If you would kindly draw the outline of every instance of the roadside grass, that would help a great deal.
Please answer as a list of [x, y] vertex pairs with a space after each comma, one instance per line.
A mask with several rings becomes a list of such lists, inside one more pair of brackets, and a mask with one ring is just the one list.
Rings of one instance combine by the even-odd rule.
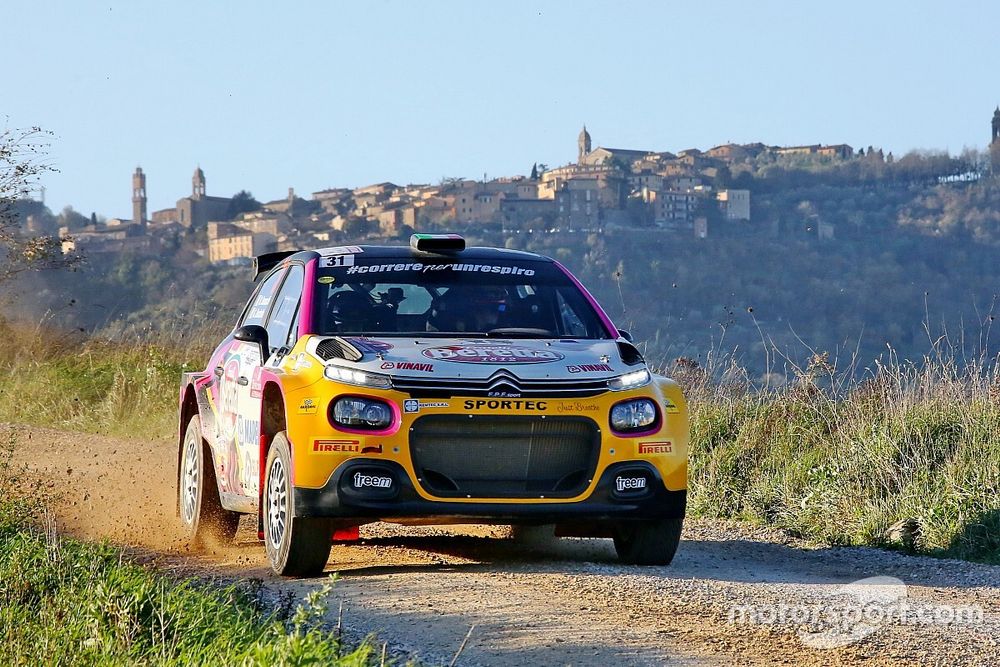
[[330, 584], [309, 595], [302, 604], [293, 607], [291, 598], [269, 603], [262, 587], [251, 583], [220, 588], [209, 582], [172, 579], [128, 560], [118, 547], [60, 538], [45, 508], [46, 499], [39, 493], [22, 494], [24, 481], [11, 467], [9, 451], [0, 460], [0, 638], [0, 665], [188, 665], [192, 664], [239, 665], [377, 665], [371, 644], [344, 648], [336, 632], [323, 625]]
[[[838, 370], [819, 354], [806, 369], [791, 367], [791, 380], [778, 387], [759, 386], [739, 366], [680, 364], [666, 371], [683, 384], [690, 402], [692, 429], [689, 504], [691, 515], [738, 519], [776, 527], [827, 544], [884, 546], [933, 555], [1000, 563], [1000, 364], [985, 359], [963, 364], [939, 349], [917, 364], [892, 359], [859, 374]], [[181, 371], [203, 367], [214, 345], [225, 333], [204, 328], [155, 337], [140, 331], [108, 341], [71, 335], [43, 335], [37, 330], [8, 326], [1, 333], [9, 347], [0, 364], [0, 420], [72, 430], [151, 438], [169, 437], [175, 430], [179, 378]]]
[[89, 338], [79, 334], [53, 331], [42, 326], [32, 327], [0, 322], [0, 338], [6, 341], [6, 350], [0, 362], [0, 421], [99, 433], [157, 438], [171, 435], [175, 429], [180, 374], [185, 371], [204, 367], [214, 345], [226, 334], [205, 325], [194, 330], [153, 334], [137, 330], [111, 339]]
[[807, 369], [794, 369], [794, 381], [776, 389], [754, 387], [738, 367], [715, 373], [690, 366], [677, 372], [690, 398], [692, 437], [689, 508], [693, 515], [737, 519], [778, 527], [799, 536], [834, 545], [873, 545], [938, 556], [1000, 563], [1000, 374], [995, 363], [959, 364], [953, 357], [937, 354], [916, 364], [893, 361], [876, 365], [858, 378], [833, 369], [824, 355], [816, 355]]

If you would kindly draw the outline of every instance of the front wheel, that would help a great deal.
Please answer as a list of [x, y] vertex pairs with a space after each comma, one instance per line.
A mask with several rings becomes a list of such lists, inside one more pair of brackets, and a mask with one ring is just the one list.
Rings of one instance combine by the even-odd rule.
[[644, 565], [669, 565], [673, 559], [678, 547], [682, 530], [683, 518], [678, 518], [643, 521], [632, 523], [625, 523], [616, 527], [614, 531], [614, 544], [620, 561], [625, 564]]
[[190, 543], [199, 548], [232, 541], [238, 529], [239, 514], [222, 508], [212, 459], [202, 435], [199, 416], [194, 416], [189, 423], [185, 434], [178, 480], [178, 493], [179, 515]]
[[332, 523], [325, 519], [294, 517], [293, 494], [290, 480], [291, 470], [290, 444], [282, 431], [275, 436], [269, 452], [266, 469], [263, 516], [265, 548], [274, 573], [284, 576], [314, 576], [321, 573], [329, 557], [331, 549]]

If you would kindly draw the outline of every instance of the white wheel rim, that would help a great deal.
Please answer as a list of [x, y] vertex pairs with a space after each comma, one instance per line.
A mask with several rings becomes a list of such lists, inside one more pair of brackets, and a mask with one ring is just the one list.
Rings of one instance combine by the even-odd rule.
[[276, 458], [272, 463], [268, 475], [267, 491], [268, 507], [268, 535], [271, 547], [276, 550], [280, 550], [286, 528], [287, 518], [287, 512], [286, 507], [288, 490], [287, 489], [287, 478], [282, 461]]
[[193, 524], [196, 512], [199, 485], [198, 452], [198, 438], [191, 437], [185, 445], [183, 464], [182, 499], [182, 517], [186, 524]]

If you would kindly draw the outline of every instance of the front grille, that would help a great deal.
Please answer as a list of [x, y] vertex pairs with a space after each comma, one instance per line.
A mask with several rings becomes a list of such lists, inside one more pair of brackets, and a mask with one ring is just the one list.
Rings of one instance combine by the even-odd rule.
[[454, 396], [537, 397], [558, 398], [578, 398], [595, 396], [608, 391], [608, 379], [589, 380], [584, 378], [564, 380], [532, 379], [521, 379], [504, 370], [499, 370], [488, 378], [482, 379], [447, 378], [431, 379], [404, 377], [393, 377], [392, 382], [395, 389], [408, 393], [415, 398], [446, 398]]
[[426, 490], [440, 497], [572, 497], [583, 491], [591, 481], [599, 453], [600, 435], [596, 423], [589, 419], [580, 417], [463, 415], [426, 415], [413, 422], [410, 434], [410, 453], [420, 482]]

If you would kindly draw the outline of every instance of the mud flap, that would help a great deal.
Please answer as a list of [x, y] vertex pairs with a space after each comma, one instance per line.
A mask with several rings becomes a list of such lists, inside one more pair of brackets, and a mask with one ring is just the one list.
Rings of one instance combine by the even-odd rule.
[[352, 526], [354, 527], [341, 528], [334, 530], [332, 537], [332, 542], [336, 543], [339, 542], [353, 542], [359, 540], [359, 526]]

